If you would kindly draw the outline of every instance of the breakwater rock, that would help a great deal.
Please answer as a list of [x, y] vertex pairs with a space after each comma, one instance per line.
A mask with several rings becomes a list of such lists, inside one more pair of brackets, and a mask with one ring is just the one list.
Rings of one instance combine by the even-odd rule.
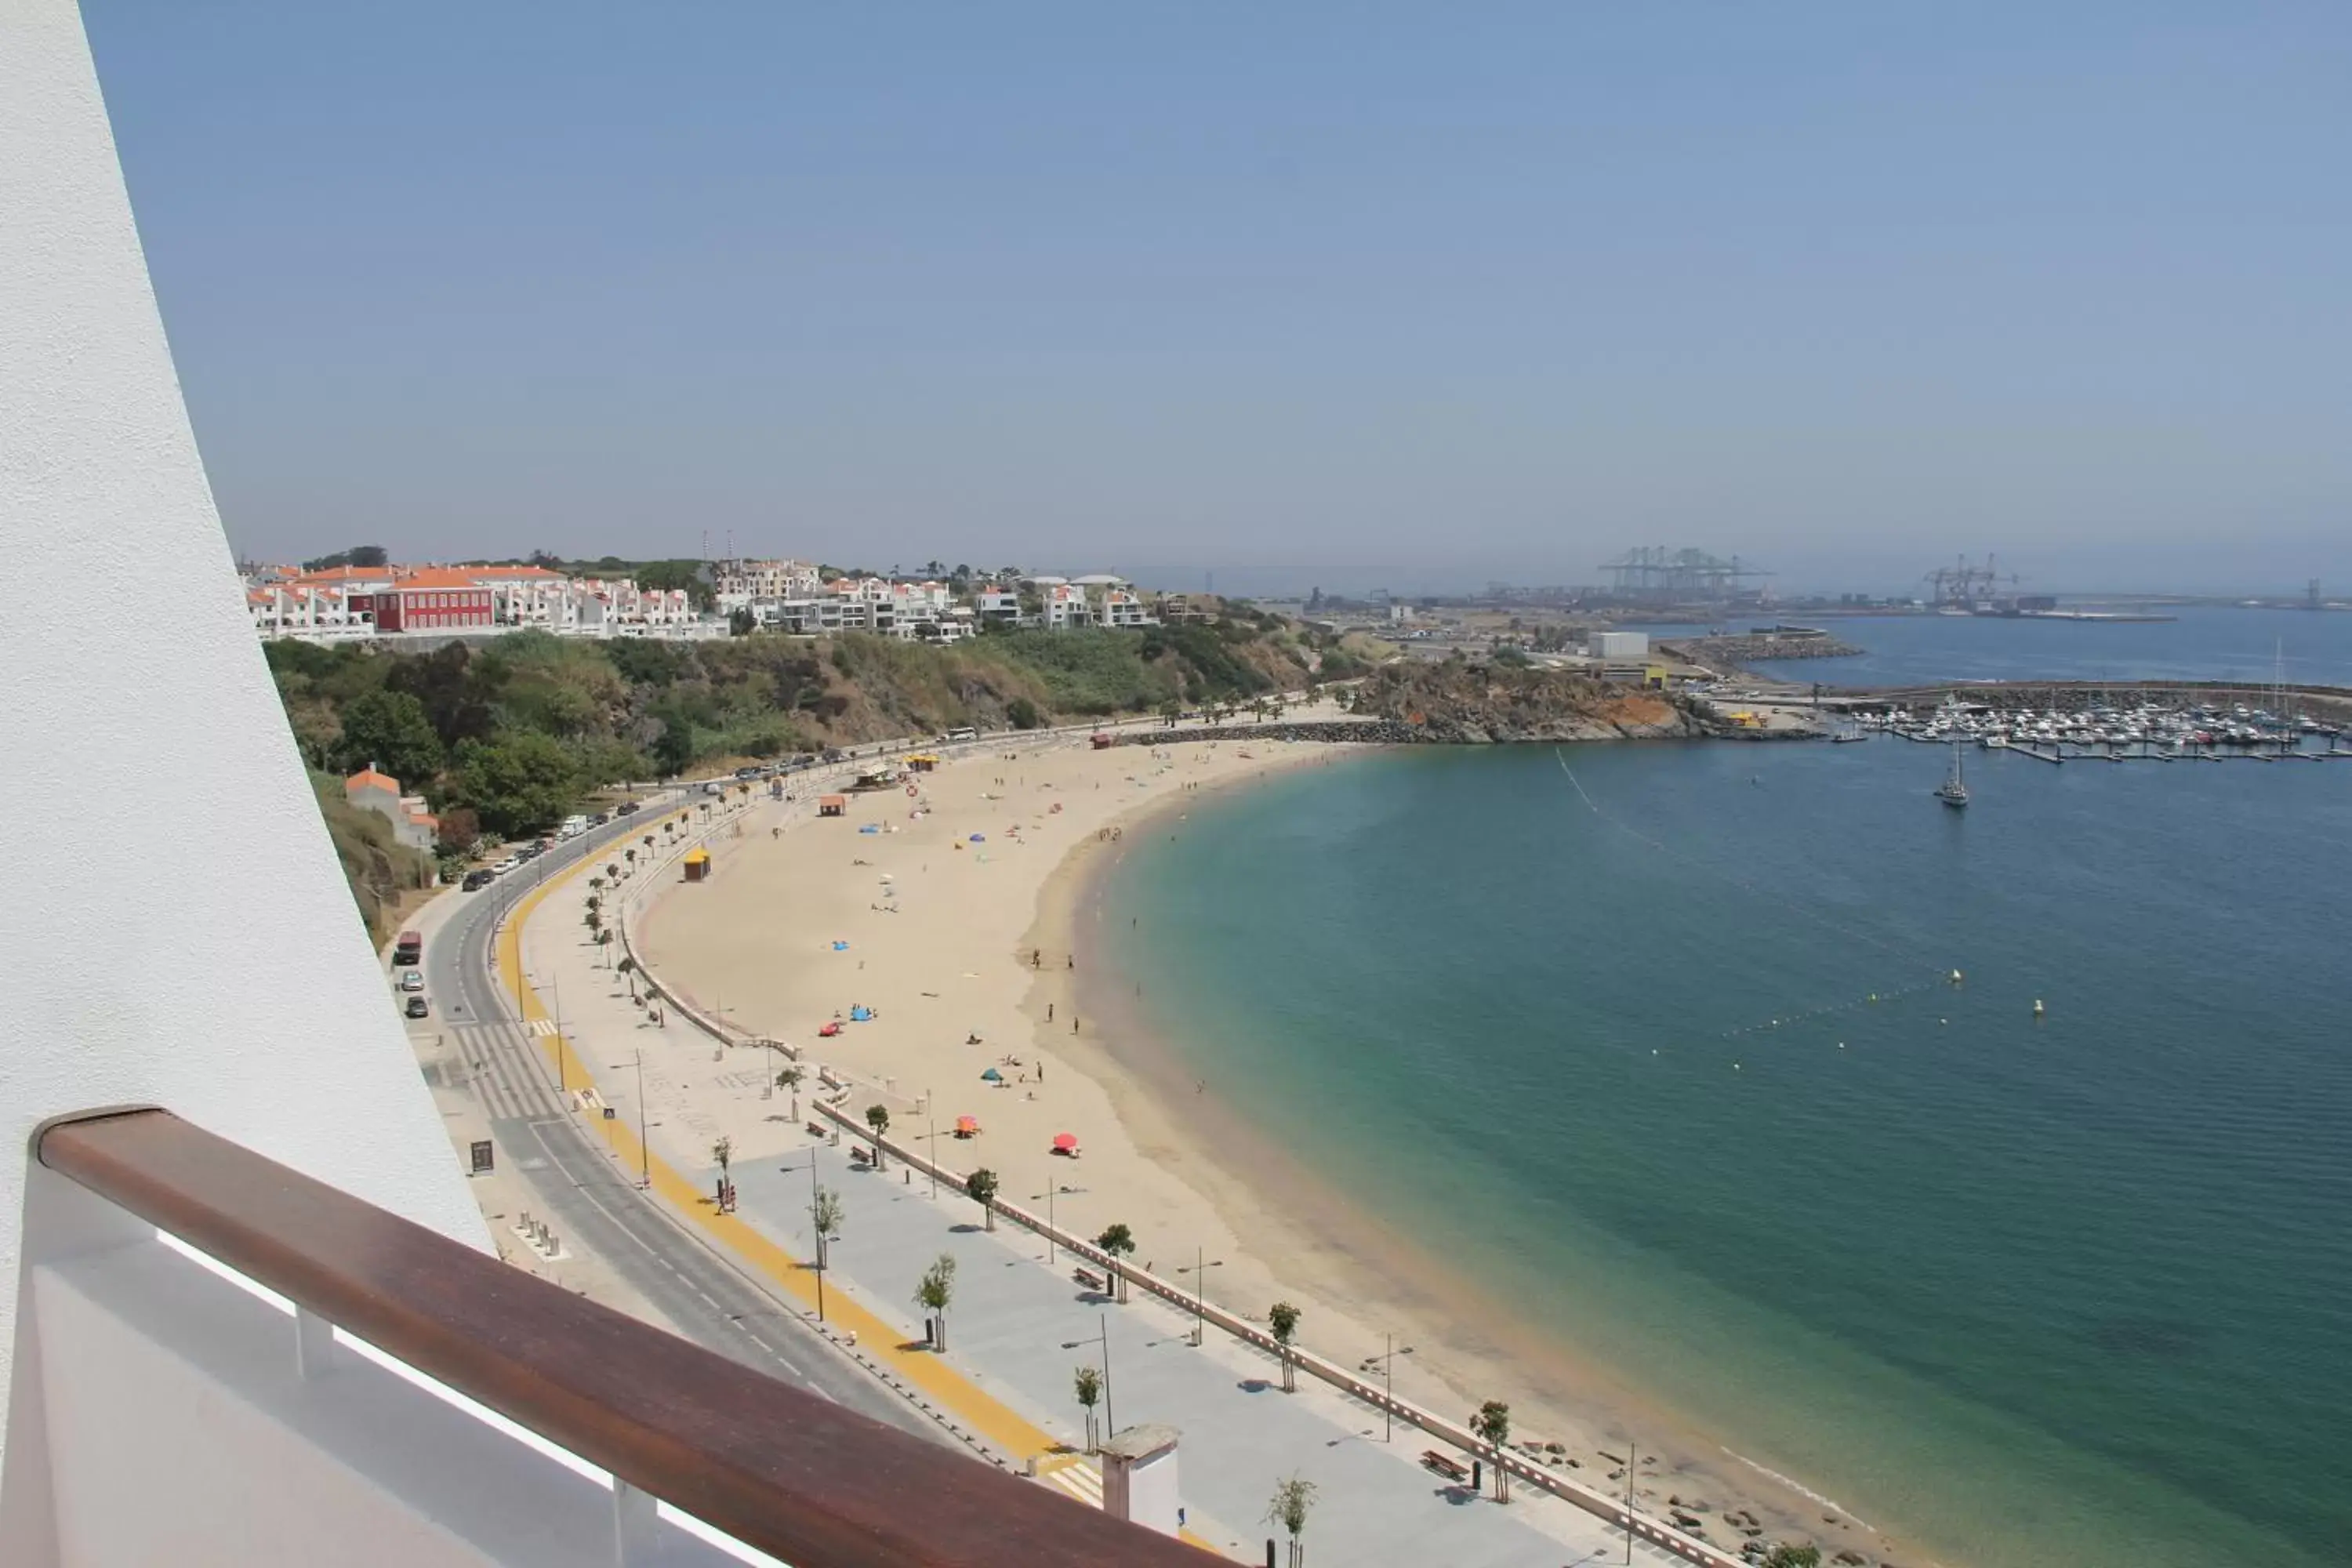
[[1689, 638], [1660, 646], [1687, 662], [1713, 668], [1735, 668], [1753, 661], [1853, 657], [1864, 651], [1824, 633], [1759, 634]]

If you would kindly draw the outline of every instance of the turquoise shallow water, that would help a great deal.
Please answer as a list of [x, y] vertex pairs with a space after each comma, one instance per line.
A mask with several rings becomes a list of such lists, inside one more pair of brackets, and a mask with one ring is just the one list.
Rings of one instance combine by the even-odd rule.
[[2352, 1537], [2352, 1239], [2345, 868], [2352, 864], [2352, 763], [2066, 765], [1984, 757], [1965, 815], [1929, 798], [1945, 762], [1937, 749], [1882, 740], [1860, 746], [1621, 745], [1550, 749], [1406, 751], [1301, 773], [1196, 809], [1175, 840], [1139, 846], [1108, 888], [1116, 961], [1146, 983], [1148, 1021], [1187, 1067], [1377, 1211], [1443, 1243], [1508, 1311], [1615, 1365], [1745, 1453], [1979, 1568], [2035, 1564], [2341, 1563]]

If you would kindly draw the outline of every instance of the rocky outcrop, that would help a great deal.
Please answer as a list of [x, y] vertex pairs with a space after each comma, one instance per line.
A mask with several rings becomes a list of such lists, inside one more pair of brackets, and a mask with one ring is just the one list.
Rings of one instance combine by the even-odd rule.
[[1756, 661], [1855, 657], [1864, 651], [1822, 633], [1786, 634], [1758, 633], [1753, 635], [1705, 637], [1661, 644], [1661, 650], [1687, 662], [1717, 670], [1738, 669]]
[[1692, 737], [1714, 732], [1694, 712], [1666, 692], [1605, 683], [1570, 671], [1448, 660], [1442, 663], [1387, 666], [1367, 678], [1355, 693], [1354, 711], [1398, 726], [1415, 742], [1443, 743], [1494, 743]]

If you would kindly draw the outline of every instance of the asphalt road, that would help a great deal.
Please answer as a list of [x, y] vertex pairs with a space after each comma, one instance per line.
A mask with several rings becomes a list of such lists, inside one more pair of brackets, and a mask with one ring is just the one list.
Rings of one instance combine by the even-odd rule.
[[539, 1214], [567, 1241], [602, 1259], [688, 1338], [748, 1366], [819, 1394], [864, 1415], [942, 1443], [952, 1439], [807, 1327], [779, 1301], [687, 1232], [621, 1172], [562, 1107], [545, 1059], [515, 1020], [492, 974], [491, 939], [499, 911], [583, 856], [627, 837], [640, 818], [631, 816], [563, 844], [476, 893], [454, 895], [467, 900], [427, 944], [424, 968], [439, 1026], [461, 1043], [467, 1084], [488, 1110], [499, 1153], [533, 1190]]

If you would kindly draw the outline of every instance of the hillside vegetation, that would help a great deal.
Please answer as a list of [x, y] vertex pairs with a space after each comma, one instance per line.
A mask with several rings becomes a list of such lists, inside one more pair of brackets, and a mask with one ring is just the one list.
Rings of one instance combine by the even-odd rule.
[[433, 858], [394, 843], [391, 824], [377, 813], [354, 807], [346, 802], [339, 777], [313, 773], [311, 780], [329, 833], [362, 918], [373, 939], [380, 944], [391, 937], [402, 895], [430, 885], [435, 868]]
[[760, 634], [705, 642], [564, 640], [541, 632], [514, 633], [478, 648], [454, 643], [425, 653], [274, 641], [265, 649], [296, 739], [312, 767], [341, 774], [372, 763], [427, 797], [443, 817], [443, 848], [462, 853], [482, 831], [509, 837], [543, 830], [603, 786], [687, 773], [700, 764], [773, 757], [967, 726], [993, 731], [1250, 699], [1361, 672], [1354, 655], [1280, 618], [1235, 608], [1218, 623], [1126, 630], [1011, 631], [941, 647], [854, 634], [831, 640]]

